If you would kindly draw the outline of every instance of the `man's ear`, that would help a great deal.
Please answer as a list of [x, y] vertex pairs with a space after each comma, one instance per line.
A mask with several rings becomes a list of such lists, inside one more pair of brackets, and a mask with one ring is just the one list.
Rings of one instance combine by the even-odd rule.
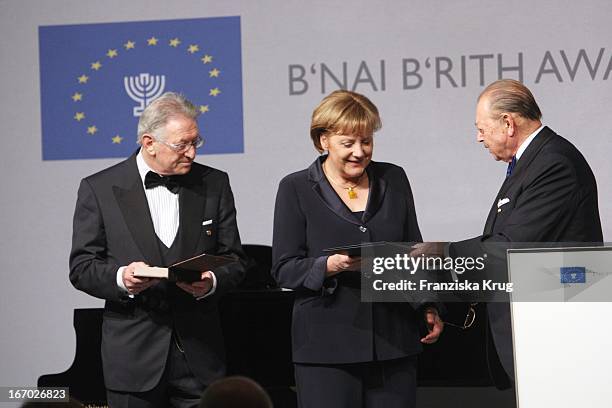
[[512, 114], [508, 113], [504, 113], [502, 116], [503, 125], [506, 132], [509, 137], [513, 137], [516, 133], [516, 122]]
[[146, 133], [142, 135], [141, 142], [142, 149], [152, 156], [155, 156], [156, 152], [155, 143], [154, 145], [155, 139], [150, 134]]

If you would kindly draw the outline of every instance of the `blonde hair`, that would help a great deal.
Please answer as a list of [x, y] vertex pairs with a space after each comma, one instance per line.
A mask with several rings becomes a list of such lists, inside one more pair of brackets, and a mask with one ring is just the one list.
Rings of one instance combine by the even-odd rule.
[[310, 131], [311, 138], [316, 149], [321, 153], [323, 150], [320, 140], [321, 136], [326, 135], [338, 134], [355, 135], [368, 135], [372, 134], [381, 128], [382, 124], [378, 110], [374, 104], [365, 96], [355, 92], [344, 90], [337, 90], [326, 96], [314, 110], [312, 116]]

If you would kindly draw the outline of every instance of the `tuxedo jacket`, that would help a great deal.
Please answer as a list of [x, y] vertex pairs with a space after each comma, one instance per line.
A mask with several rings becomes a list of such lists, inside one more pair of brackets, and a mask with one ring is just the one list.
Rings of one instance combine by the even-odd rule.
[[[487, 218], [482, 236], [450, 245], [450, 254], [454, 256], [483, 253], [482, 246], [492, 243], [578, 242], [601, 243], [603, 239], [599, 213], [596, 180], [585, 158], [571, 143], [545, 126], [528, 146], [513, 170], [512, 175], [506, 178], [497, 195]], [[488, 303], [487, 308], [491, 333], [500, 362], [510, 379], [514, 378], [510, 309], [508, 303]], [[498, 385], [503, 381], [496, 373], [491, 372]]]
[[[159, 241], [155, 233], [144, 190], [137, 166], [136, 153], [125, 161], [82, 180], [79, 189], [74, 217], [72, 247], [70, 258], [70, 280], [76, 288], [105, 301], [102, 332], [102, 355], [105, 383], [109, 390], [139, 392], [150, 390], [159, 382], [165, 366], [173, 331], [180, 337], [191, 371], [205, 384], [224, 375], [224, 349], [216, 301], [225, 292], [238, 284], [243, 277], [245, 256], [242, 250], [236, 222], [236, 212], [227, 174], [218, 170], [195, 163], [188, 174], [182, 177], [184, 181], [179, 193], [179, 230], [173, 246], [176, 259], [167, 259], [164, 265]], [[163, 280], [132, 298], [117, 285], [116, 278], [118, 268], [140, 260], [152, 266], [165, 266], [204, 252], [234, 257], [237, 262], [213, 271], [217, 279], [217, 290], [212, 296], [197, 300], [170, 282]]]
[[345, 245], [379, 241], [421, 241], [410, 184], [402, 168], [391, 164], [371, 162], [366, 169], [370, 182], [368, 203], [362, 218], [353, 214], [338, 196], [324, 175], [321, 165], [327, 156], [321, 156], [307, 169], [287, 176], [280, 183], [276, 199], [274, 221], [272, 274], [280, 286], [296, 290], [292, 326], [293, 361], [299, 363], [312, 363], [331, 364], [393, 359], [413, 355], [421, 351], [416, 312], [409, 303], [361, 303], [360, 278], [359, 272], [346, 271], [332, 277], [326, 278], [326, 256], [323, 249]]

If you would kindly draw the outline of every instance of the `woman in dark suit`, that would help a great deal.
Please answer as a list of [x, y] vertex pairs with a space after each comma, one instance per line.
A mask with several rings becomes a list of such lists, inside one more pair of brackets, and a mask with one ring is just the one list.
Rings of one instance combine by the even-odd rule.
[[[442, 330], [442, 324], [435, 309], [415, 310], [409, 303], [361, 303], [359, 259], [340, 254], [325, 255], [323, 250], [331, 247], [377, 241], [421, 241], [410, 185], [403, 169], [391, 164], [371, 161], [374, 142], [373, 135], [381, 126], [378, 110], [365, 96], [350, 91], [335, 91], [326, 97], [313, 112], [310, 132], [315, 148], [322, 154], [309, 168], [289, 175], [280, 182], [275, 206], [272, 272], [280, 287], [295, 289], [292, 329], [293, 356], [299, 403], [301, 408], [415, 407], [416, 379], [416, 356], [421, 350], [421, 343], [434, 343]], [[430, 332], [420, 340], [417, 323], [424, 313]]]

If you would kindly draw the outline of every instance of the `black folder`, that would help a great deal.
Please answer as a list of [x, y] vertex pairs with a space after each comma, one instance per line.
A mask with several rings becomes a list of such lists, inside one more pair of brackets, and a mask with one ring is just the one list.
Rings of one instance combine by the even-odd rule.
[[142, 267], [137, 267], [133, 275], [139, 277], [160, 278], [172, 281], [193, 282], [201, 280], [201, 273], [210, 270], [221, 267], [236, 261], [233, 257], [212, 255], [203, 253], [197, 256], [176, 263], [167, 268], [146, 266]]

